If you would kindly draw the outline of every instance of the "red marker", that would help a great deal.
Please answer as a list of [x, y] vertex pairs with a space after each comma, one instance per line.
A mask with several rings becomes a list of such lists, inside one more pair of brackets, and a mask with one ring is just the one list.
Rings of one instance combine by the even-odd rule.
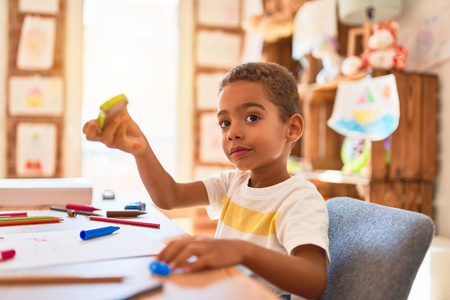
[[92, 206], [83, 205], [73, 204], [67, 204], [66, 207], [66, 209], [79, 210], [85, 211], [89, 211], [91, 212], [99, 209]]
[[4, 218], [19, 217], [27, 217], [27, 212], [12, 212], [10, 213], [0, 213], [0, 218]]
[[91, 220], [96, 221], [108, 222], [113, 223], [141, 226], [155, 228], [160, 229], [160, 224], [153, 223], [141, 222], [127, 220], [110, 218], [96, 217], [87, 217]]
[[4, 261], [10, 259], [11, 259], [15, 256], [16, 252], [14, 249], [10, 249], [8, 250], [0, 251], [0, 261]]

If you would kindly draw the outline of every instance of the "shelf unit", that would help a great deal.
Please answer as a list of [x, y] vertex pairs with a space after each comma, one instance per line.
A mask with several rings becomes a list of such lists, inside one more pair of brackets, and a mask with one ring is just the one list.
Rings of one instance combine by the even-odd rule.
[[[342, 164], [340, 156], [342, 137], [326, 125], [326, 121], [330, 118], [332, 111], [337, 88], [337, 82], [323, 86], [311, 85], [299, 89], [306, 126], [302, 142], [302, 163], [304, 176], [316, 184], [319, 190], [325, 198], [340, 196], [358, 197], [367, 201], [424, 213], [433, 218], [433, 199], [438, 166], [438, 76], [428, 74], [393, 71], [396, 81], [399, 95], [400, 107], [400, 118], [399, 127], [388, 139], [390, 149], [386, 149], [384, 141], [372, 142], [368, 169], [366, 175], [352, 174], [345, 174], [341, 172]], [[372, 76], [386, 75], [386, 72], [375, 71]], [[387, 163], [385, 156], [390, 155]]]

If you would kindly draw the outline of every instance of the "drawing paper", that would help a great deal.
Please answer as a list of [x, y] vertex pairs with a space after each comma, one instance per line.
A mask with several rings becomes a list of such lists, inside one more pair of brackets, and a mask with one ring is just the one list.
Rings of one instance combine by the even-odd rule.
[[[159, 253], [165, 246], [162, 242], [156, 240], [134, 228], [120, 225], [120, 229], [113, 234], [85, 241], [81, 240], [79, 235], [81, 230], [59, 231], [30, 233], [2, 235], [3, 239], [0, 239], [0, 250], [12, 249], [16, 249], [16, 256], [12, 259], [4, 261], [0, 264], [0, 273], [12, 270], [51, 266], [93, 261], [132, 257], [155, 255]], [[113, 225], [98, 222], [98, 224], [86, 229], [100, 228]]]

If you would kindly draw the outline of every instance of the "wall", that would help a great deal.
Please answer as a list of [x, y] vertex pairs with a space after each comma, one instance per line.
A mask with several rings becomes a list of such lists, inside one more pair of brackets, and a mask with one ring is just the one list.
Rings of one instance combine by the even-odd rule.
[[[81, 84], [82, 48], [82, 1], [76, 0], [66, 0], [67, 9], [66, 32], [66, 67], [65, 108], [65, 119], [63, 139], [63, 177], [75, 177], [80, 176], [80, 147], [81, 137], [80, 133], [81, 123], [81, 94], [82, 88]], [[6, 177], [6, 134], [5, 130], [6, 126], [6, 99], [7, 101], [6, 88], [7, 80], [6, 76], [7, 69], [8, 23], [8, 0], [0, 0], [0, 178]]]
[[4, 178], [6, 173], [6, 134], [5, 130], [6, 126], [6, 116], [5, 112], [6, 102], [6, 83], [7, 61], [8, 46], [7, 44], [8, 28], [7, 23], [8, 11], [7, 0], [0, 0], [0, 178]]
[[[435, 197], [435, 222], [438, 234], [450, 238], [450, 186], [448, 178], [450, 178], [450, 139], [447, 139], [450, 135], [450, 59], [429, 71], [432, 73], [439, 75], [439, 103], [440, 107], [439, 124], [439, 144], [440, 148], [439, 163], [439, 173], [437, 179], [437, 187]], [[403, 0], [404, 11], [401, 17], [397, 20], [400, 25], [400, 30], [405, 29], [413, 22], [418, 22], [433, 15], [433, 14], [446, 7], [450, 8], [450, 4], [448, 0]], [[450, 34], [450, 22], [447, 21], [448, 27], [448, 34]]]

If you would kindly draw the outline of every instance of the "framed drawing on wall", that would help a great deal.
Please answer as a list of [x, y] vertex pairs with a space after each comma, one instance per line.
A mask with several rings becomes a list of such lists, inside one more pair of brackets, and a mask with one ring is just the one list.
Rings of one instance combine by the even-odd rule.
[[240, 24], [241, 14], [241, 4], [240, 0], [197, 0], [197, 20], [200, 25], [209, 26], [214, 26], [230, 28], [239, 28]]
[[212, 67], [229, 69], [239, 64], [240, 61], [243, 43], [242, 44], [243, 34], [234, 33], [218, 30], [201, 30], [197, 32], [196, 41], [196, 45], [197, 49], [196, 54], [196, 62], [198, 66], [205, 67]]
[[55, 124], [49, 123], [24, 123], [18, 123], [16, 135], [16, 173], [18, 177], [51, 177], [55, 175], [56, 167], [57, 135], [57, 128]]
[[63, 109], [63, 78], [55, 76], [50, 77], [32, 76], [12, 76], [9, 80], [9, 112], [11, 116], [25, 115], [32, 116], [39, 116], [46, 115], [57, 116], [62, 115]]
[[196, 93], [197, 109], [206, 109], [217, 110], [218, 92], [219, 85], [221, 81], [225, 74], [224, 72], [210, 72], [206, 73], [198, 73], [196, 80]]
[[205, 113], [200, 114], [200, 125], [199, 136], [201, 137], [199, 151], [199, 159], [201, 163], [207, 163], [230, 164], [224, 153], [222, 149], [221, 142], [221, 135], [220, 128], [218, 124], [217, 117], [215, 112]]

